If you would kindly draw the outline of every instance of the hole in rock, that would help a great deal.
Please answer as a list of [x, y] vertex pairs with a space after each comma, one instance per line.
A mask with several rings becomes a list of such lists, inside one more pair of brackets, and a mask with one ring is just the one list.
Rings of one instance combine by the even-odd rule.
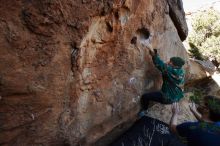
[[136, 36], [131, 39], [131, 44], [136, 44], [137, 40], [137, 37]]
[[150, 43], [150, 33], [148, 29], [144, 28], [141, 28], [137, 30], [137, 33], [136, 31], [138, 41], [140, 41], [140, 43], [146, 46], [146, 45]]
[[137, 31], [137, 36], [138, 34], [140, 38], [143, 39], [148, 39], [150, 37], [150, 33], [148, 29], [144, 28], [139, 29]]
[[117, 10], [114, 14], [115, 18], [118, 19], [119, 19], [119, 12]]

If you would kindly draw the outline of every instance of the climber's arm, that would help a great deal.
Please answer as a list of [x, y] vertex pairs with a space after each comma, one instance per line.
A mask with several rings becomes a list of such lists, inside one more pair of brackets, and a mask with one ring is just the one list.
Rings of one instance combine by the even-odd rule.
[[177, 116], [179, 112], [179, 108], [178, 103], [173, 103], [172, 106], [172, 117], [171, 118], [169, 128], [170, 126], [170, 131], [176, 134], [177, 134], [177, 128], [176, 130], [177, 124]]
[[204, 119], [203, 119], [201, 114], [197, 111], [196, 106], [194, 102], [192, 102], [189, 106], [191, 111], [198, 121], [204, 121]]
[[167, 70], [166, 67], [167, 69], [167, 65], [163, 62], [165, 61], [161, 60], [158, 54], [156, 49], [154, 49], [154, 52], [150, 50], [150, 52], [149, 50], [150, 54], [152, 57], [153, 62], [158, 69], [163, 73]]

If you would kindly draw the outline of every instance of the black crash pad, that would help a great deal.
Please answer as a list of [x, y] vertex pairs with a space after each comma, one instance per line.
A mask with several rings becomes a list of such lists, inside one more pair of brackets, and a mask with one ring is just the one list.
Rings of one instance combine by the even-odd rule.
[[114, 142], [109, 146], [185, 146], [187, 145], [182, 144], [175, 134], [170, 133], [169, 128], [167, 124], [158, 120], [145, 116], [144, 116], [134, 123], [134, 125]]

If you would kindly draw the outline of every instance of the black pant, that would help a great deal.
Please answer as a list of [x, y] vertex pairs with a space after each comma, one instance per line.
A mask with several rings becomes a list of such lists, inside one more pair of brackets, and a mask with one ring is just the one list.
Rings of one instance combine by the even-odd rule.
[[153, 101], [158, 102], [164, 104], [172, 104], [166, 100], [166, 98], [162, 92], [158, 91], [156, 92], [152, 92], [143, 94], [141, 98], [141, 102], [142, 110], [146, 110], [147, 109], [149, 105], [149, 101]]

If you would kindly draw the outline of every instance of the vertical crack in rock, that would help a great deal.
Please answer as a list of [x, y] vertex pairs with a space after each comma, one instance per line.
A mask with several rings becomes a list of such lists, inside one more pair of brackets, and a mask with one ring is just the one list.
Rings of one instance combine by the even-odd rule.
[[79, 48], [77, 47], [75, 43], [72, 43], [71, 46], [72, 51], [71, 52], [71, 61], [72, 69], [71, 69], [74, 74], [74, 70], [77, 66], [77, 61], [79, 52]]
[[106, 21], [106, 24], [108, 32], [112, 33], [113, 31], [113, 27], [111, 23], [112, 22]]

